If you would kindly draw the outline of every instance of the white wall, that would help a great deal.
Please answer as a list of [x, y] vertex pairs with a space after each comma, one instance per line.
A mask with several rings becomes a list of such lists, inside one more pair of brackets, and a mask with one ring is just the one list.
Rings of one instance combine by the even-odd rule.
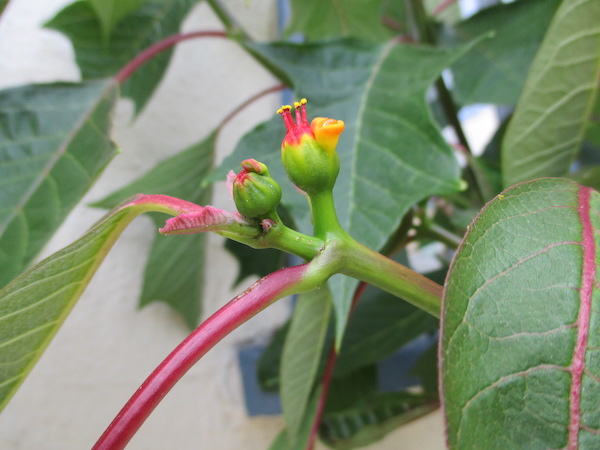
[[[124, 233], [41, 360], [0, 417], [0, 449], [81, 449], [91, 447], [115, 414], [153, 368], [185, 337], [186, 331], [180, 319], [162, 304], [153, 304], [138, 312], [136, 305], [145, 258], [155, 229], [147, 219], [139, 218]], [[153, 165], [205, 136], [234, 107], [258, 92], [278, 82], [234, 44], [220, 39], [204, 39], [184, 42], [177, 47], [172, 64], [154, 99], [133, 123], [131, 103], [121, 100], [117, 109], [114, 137], [124, 151], [112, 162], [83, 202], [91, 203], [138, 177]], [[138, 449], [265, 449], [283, 425], [279, 417], [248, 418], [245, 413], [236, 356], [240, 344], [266, 339], [271, 329], [284, 320], [288, 310], [284, 303], [270, 308], [231, 335], [191, 370], [156, 410], [127, 448]], [[0, 23], [0, 88], [36, 82], [79, 79], [69, 42], [59, 34], [39, 27], [70, 0], [12, 0]], [[205, 314], [211, 313], [236, 294], [228, 289], [235, 275], [232, 257], [222, 250], [219, 237], [211, 237], [205, 291]], [[270, 40], [277, 34], [275, 0], [231, 0], [224, 2], [256, 39]], [[396, 433], [372, 448], [381, 449], [443, 449], [440, 414], [435, 414]], [[229, 124], [219, 139], [219, 158], [230, 152], [239, 137], [257, 123], [271, 116], [281, 101], [276, 93], [253, 104]], [[79, 205], [69, 217], [44, 252], [50, 254], [80, 236], [104, 212]], [[186, 31], [221, 28], [210, 10], [201, 3], [184, 23]], [[222, 185], [216, 187], [214, 205], [230, 209], [232, 205]], [[420, 431], [425, 440], [414, 440]]]

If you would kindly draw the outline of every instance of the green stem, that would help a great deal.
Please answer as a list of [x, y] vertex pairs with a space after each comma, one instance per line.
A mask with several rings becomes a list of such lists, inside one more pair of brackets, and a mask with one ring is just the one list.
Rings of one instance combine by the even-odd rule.
[[343, 240], [335, 251], [336, 257], [342, 259], [342, 264], [339, 272], [353, 277], [384, 290], [414, 305], [436, 317], [440, 317], [441, 302], [443, 287], [405, 266], [394, 261], [366, 247], [350, 238]]
[[417, 229], [420, 236], [425, 236], [430, 237], [439, 241], [451, 248], [457, 249], [461, 242], [462, 242], [462, 238], [454, 234], [440, 226], [434, 223], [429, 223]]
[[221, 22], [225, 27], [229, 35], [238, 35], [248, 41], [248, 35], [225, 8], [221, 4], [219, 0], [206, 0], [210, 7]]
[[337, 216], [333, 198], [333, 194], [331, 190], [327, 190], [316, 194], [309, 195], [315, 236], [326, 241], [330, 238], [341, 237], [347, 235], [341, 226]]

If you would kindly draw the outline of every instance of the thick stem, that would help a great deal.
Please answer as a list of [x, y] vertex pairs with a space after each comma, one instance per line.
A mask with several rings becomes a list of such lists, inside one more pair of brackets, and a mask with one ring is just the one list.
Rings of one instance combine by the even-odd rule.
[[287, 295], [312, 289], [314, 281], [308, 274], [309, 264], [305, 264], [280, 270], [263, 278], [227, 304], [205, 321], [180, 344], [155, 370], [129, 400], [94, 446], [94, 450], [114, 450], [123, 449], [149, 415], [180, 378], [210, 349], [233, 330], [275, 301]]
[[178, 43], [190, 39], [212, 37], [227, 38], [227, 34], [222, 31], [200, 31], [188, 33], [172, 35], [152, 45], [143, 51], [121, 69], [121, 71], [115, 76], [115, 80], [122, 85], [136, 70], [149, 60], [153, 58], [156, 54], [168, 49]]
[[443, 287], [405, 266], [370, 249], [355, 241], [346, 241], [339, 242], [335, 257], [343, 259], [340, 272], [382, 289], [410, 303], [436, 317], [440, 316], [441, 301]]
[[331, 190], [328, 190], [315, 194], [310, 195], [310, 202], [314, 228], [314, 235], [326, 241], [330, 237], [337, 237], [346, 235], [338, 220], [333, 198], [333, 194]]

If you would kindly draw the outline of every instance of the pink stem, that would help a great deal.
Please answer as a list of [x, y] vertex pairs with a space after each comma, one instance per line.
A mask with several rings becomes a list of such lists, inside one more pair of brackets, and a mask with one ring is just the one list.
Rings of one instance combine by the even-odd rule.
[[[325, 408], [329, 390], [334, 370], [338, 355], [335, 348], [335, 345], [332, 345], [328, 358], [322, 380], [322, 388], [315, 416], [312, 425], [307, 445], [305, 450], [313, 450], [321, 421]], [[361, 282], [356, 289], [352, 302], [349, 314], [352, 314], [358, 302], [368, 285], [367, 283]]]
[[209, 350], [232, 331], [275, 301], [291, 293], [304, 279], [309, 264], [305, 264], [283, 269], [264, 277], [224, 306], [205, 321], [184, 340], [154, 371], [144, 382], [118, 414], [94, 446], [93, 450], [118, 450], [124, 448], [150, 414], [181, 377]]
[[123, 67], [119, 73], [115, 76], [115, 80], [121, 84], [127, 80], [136, 70], [146, 62], [151, 59], [157, 54], [169, 48], [182, 41], [197, 38], [212, 37], [227, 38], [227, 34], [222, 31], [200, 31], [188, 33], [172, 35], [152, 45], [141, 52], [136, 57]]
[[441, 14], [443, 11], [458, 1], [456, 0], [444, 0], [434, 9], [433, 14], [434, 16], [437, 15]]

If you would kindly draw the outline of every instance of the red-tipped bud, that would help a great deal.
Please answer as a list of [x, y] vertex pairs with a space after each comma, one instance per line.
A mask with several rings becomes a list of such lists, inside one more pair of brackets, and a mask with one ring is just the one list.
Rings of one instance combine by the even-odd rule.
[[310, 194], [332, 189], [339, 172], [339, 159], [336, 148], [339, 137], [344, 128], [344, 123], [338, 120], [323, 118], [315, 118], [309, 126], [306, 113], [306, 98], [294, 103], [296, 122], [292, 116], [292, 106], [286, 105], [279, 109], [278, 113], [282, 115], [287, 132], [282, 144], [282, 158], [283, 164], [290, 179], [298, 188]]
[[281, 199], [282, 195], [280, 187], [270, 176], [267, 166], [253, 159], [248, 159], [241, 162], [242, 170], [234, 177], [232, 185], [232, 190], [234, 201], [239, 212], [246, 217], [260, 219], [268, 216], [275, 211]]

